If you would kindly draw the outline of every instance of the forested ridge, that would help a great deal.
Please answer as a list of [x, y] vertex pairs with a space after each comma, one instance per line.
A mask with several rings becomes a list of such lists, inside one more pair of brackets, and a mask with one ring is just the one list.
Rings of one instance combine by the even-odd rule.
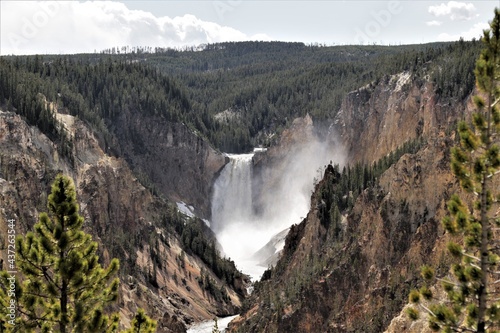
[[[54, 116], [54, 112], [68, 113], [85, 121], [92, 129], [106, 152], [120, 154], [112, 148], [117, 139], [117, 119], [122, 113], [152, 115], [173, 123], [183, 123], [222, 152], [247, 152], [257, 145], [269, 146], [277, 142], [280, 132], [289, 126], [295, 118], [309, 114], [316, 124], [331, 124], [348, 92], [389, 81], [391, 75], [407, 71], [416, 85], [431, 83], [439, 103], [452, 105], [464, 101], [474, 88], [473, 68], [481, 47], [478, 41], [461, 42], [403, 46], [343, 46], [329, 47], [309, 46], [299, 43], [264, 43], [254, 42], [213, 44], [194, 50], [139, 50], [107, 53], [58, 56], [0, 57], [0, 107], [21, 114], [30, 125], [35, 125], [55, 142], [61, 154], [72, 160], [72, 138]], [[357, 164], [338, 169], [329, 166], [324, 181], [317, 186], [318, 218], [328, 232], [327, 240], [337, 240], [342, 216], [350, 212], [358, 197], [364, 194], [376, 196], [378, 178], [405, 153], [413, 153], [426, 144], [426, 138], [419, 138], [403, 145], [396, 151], [371, 165]], [[231, 259], [221, 259], [213, 240], [207, 240], [204, 223], [199, 220], [188, 221], [171, 205], [164, 217], [164, 226], [177, 234], [187, 254], [197, 255], [216, 276], [234, 287], [241, 276]], [[322, 275], [326, 259], [311, 261], [303, 272], [295, 277], [287, 291], [290, 301], [298, 300], [311, 278]], [[219, 288], [204, 271], [197, 282], [220, 302], [227, 302], [228, 296], [223, 288]], [[263, 283], [255, 290], [266, 295], [264, 306], [283, 306], [273, 298], [279, 298], [276, 293], [269, 292]], [[161, 264], [158, 242], [150, 240], [153, 271]], [[264, 280], [280, 275], [284, 268], [283, 264], [265, 273]], [[156, 274], [148, 272], [150, 285], [158, 284]], [[131, 240], [132, 234], [123, 238], [128, 246], [140, 246]], [[406, 204], [401, 202], [401, 211], [408, 215]], [[301, 231], [296, 228], [290, 235], [299, 235]], [[129, 269], [135, 260], [131, 255]], [[179, 267], [185, 261], [179, 258]]]
[[479, 43], [460, 41], [455, 43], [442, 43], [402, 46], [336, 46], [330, 47], [308, 46], [300, 43], [262, 42], [225, 43], [206, 45], [200, 50], [138, 49], [128, 53], [125, 47], [121, 53], [88, 54], [61, 56], [36, 56], [2, 57], [0, 61], [0, 102], [25, 117], [30, 124], [38, 125], [42, 131], [65, 142], [64, 147], [71, 144], [50, 115], [52, 111], [47, 102], [55, 103], [61, 111], [77, 116], [91, 125], [101, 139], [103, 147], [109, 146], [113, 136], [113, 119], [124, 110], [160, 115], [169, 121], [185, 123], [206, 138], [222, 152], [245, 152], [258, 145], [270, 146], [279, 133], [297, 117], [309, 114], [318, 122], [334, 118], [346, 93], [404, 71], [410, 71], [423, 81], [428, 76], [434, 83], [437, 94], [444, 99], [464, 99], [474, 84], [472, 69], [479, 50]]
[[178, 121], [190, 108], [189, 102], [179, 87], [167, 77], [148, 66], [120, 61], [115, 61], [110, 58], [100, 60], [95, 64], [71, 57], [62, 57], [45, 62], [39, 55], [34, 57], [16, 58], [12, 61], [1, 59], [0, 64], [0, 79], [1, 85], [0, 100], [21, 115], [32, 125], [36, 125], [45, 133], [52, 137], [62, 134], [62, 130], [58, 129], [53, 116], [54, 109], [46, 102], [53, 103], [61, 110], [86, 121], [102, 139], [103, 146], [107, 146], [111, 138], [112, 124], [115, 117], [126, 109], [132, 109], [147, 113], [160, 114], [170, 121]]

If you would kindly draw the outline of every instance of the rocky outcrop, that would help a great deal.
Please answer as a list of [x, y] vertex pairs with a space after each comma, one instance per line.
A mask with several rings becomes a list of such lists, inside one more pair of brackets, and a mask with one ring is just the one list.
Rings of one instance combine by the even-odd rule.
[[442, 101], [436, 96], [432, 83], [416, 77], [406, 71], [396, 75], [388, 76], [378, 82], [373, 83], [349, 93], [344, 100], [334, 122], [334, 127], [340, 135], [350, 161], [364, 161], [370, 163], [386, 155], [407, 141], [423, 136], [435, 135], [441, 131], [445, 131], [464, 115], [469, 114], [472, 107], [471, 103], [464, 104], [451, 100]]
[[[319, 210], [321, 205], [316, 194], [312, 198], [311, 211], [303, 222], [292, 228], [287, 238], [283, 254], [269, 280], [263, 281], [255, 300], [256, 308], [240, 319], [239, 332], [382, 332], [387, 328], [393, 318], [399, 315], [406, 302], [410, 288], [415, 286], [419, 278], [419, 267], [424, 263], [431, 263], [441, 268], [447, 259], [443, 255], [445, 246], [440, 221], [446, 212], [446, 202], [450, 194], [459, 189], [449, 171], [448, 160], [449, 138], [435, 138], [429, 145], [414, 155], [406, 155], [383, 175], [378, 188], [365, 190], [358, 198], [350, 215], [344, 217], [340, 234], [332, 237], [331, 231], [321, 223]], [[316, 189], [321, 188], [327, 180], [323, 179]], [[289, 296], [298, 293], [291, 303]], [[266, 300], [266, 293], [271, 293], [270, 300]]]
[[[31, 229], [40, 212], [46, 211], [47, 195], [51, 183], [57, 173], [62, 172], [74, 178], [81, 215], [85, 218], [84, 228], [99, 244], [99, 254], [104, 263], [109, 263], [111, 258], [119, 257], [121, 265], [121, 288], [119, 302], [115, 307], [121, 313], [125, 327], [138, 307], [143, 307], [150, 316], [158, 321], [158, 332], [183, 332], [191, 322], [211, 319], [216, 315], [234, 314], [240, 305], [240, 297], [225, 282], [218, 279], [198, 257], [189, 254], [173, 231], [169, 217], [181, 214], [172, 210], [175, 206], [156, 196], [137, 179], [124, 159], [107, 155], [103, 152], [91, 131], [80, 121], [69, 115], [58, 115], [58, 119], [68, 132], [73, 144], [71, 156], [61, 156], [58, 152], [58, 145], [50, 140], [35, 127], [30, 127], [17, 114], [0, 111], [0, 234], [6, 235], [7, 220], [12, 219], [16, 220], [16, 233], [20, 235]], [[217, 287], [227, 291], [229, 299], [224, 302], [218, 301], [199, 283], [203, 271]], [[213, 162], [210, 153], [199, 150], [200, 159], [209, 164]], [[6, 249], [6, 238], [0, 238], [0, 249]], [[206, 147], [201, 143], [197, 143], [199, 147]], [[173, 144], [181, 147], [183, 143]]]
[[405, 72], [376, 84], [370, 85], [349, 94], [345, 99], [333, 126], [340, 133], [350, 161], [374, 162], [413, 138], [423, 137], [427, 142], [417, 153], [404, 155], [378, 178], [377, 185], [368, 187], [359, 195], [352, 209], [341, 217], [340, 226], [336, 229], [322, 222], [324, 203], [322, 193], [330, 187], [338, 186], [335, 173], [328, 169], [311, 198], [311, 210], [303, 221], [290, 229], [281, 258], [274, 269], [265, 273], [263, 280], [257, 286], [248, 310], [230, 327], [233, 332], [392, 332], [416, 332], [426, 326], [421, 322], [412, 323], [404, 317], [403, 309], [407, 302], [409, 291], [421, 283], [419, 269], [425, 262], [437, 268], [438, 274], [443, 274], [451, 262], [445, 252], [447, 237], [439, 222], [447, 212], [446, 203], [452, 193], [461, 192], [458, 183], [451, 173], [449, 150], [455, 143], [453, 124], [472, 109], [469, 100], [465, 103], [442, 102], [434, 95], [431, 83], [419, 81]]
[[143, 114], [137, 111], [123, 110], [111, 126], [117, 138], [117, 145], [116, 149], [119, 155], [124, 157], [131, 166], [133, 171], [154, 187], [157, 192], [174, 201], [181, 201], [194, 207], [197, 215], [203, 218], [210, 218], [210, 202], [211, 188], [218, 174], [227, 162], [224, 156], [211, 147], [207, 142], [184, 124], [179, 122], [169, 122], [162, 117]]

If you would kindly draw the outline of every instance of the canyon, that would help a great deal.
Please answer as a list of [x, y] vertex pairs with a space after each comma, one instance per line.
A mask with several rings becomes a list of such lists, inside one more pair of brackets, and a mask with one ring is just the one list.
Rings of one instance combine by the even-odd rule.
[[[241, 101], [248, 92], [238, 86], [230, 91], [236, 95], [233, 109], [220, 108], [217, 114], [235, 114], [209, 122], [210, 115], [201, 105], [217, 95], [214, 91], [232, 80], [235, 71], [252, 73], [259, 81], [262, 68], [246, 66], [195, 73], [194, 65], [177, 77], [179, 87], [190, 99], [190, 116], [178, 118], [128, 105], [114, 116], [100, 119], [111, 139], [105, 139], [94, 123], [73, 114], [69, 103], [48, 102], [48, 96], [36, 95], [50, 107], [59, 132], [67, 133], [70, 148], [61, 151], [61, 141], [47, 134], [6, 103], [0, 110], [0, 234], [7, 234], [7, 220], [15, 219], [18, 235], [29, 231], [46, 207], [49, 184], [59, 172], [73, 177], [85, 229], [99, 244], [99, 255], [104, 264], [116, 257], [120, 259], [120, 298], [114, 309], [120, 311], [124, 328], [138, 307], [144, 307], [149, 316], [158, 321], [158, 332], [184, 332], [195, 323], [212, 321], [214, 317], [238, 316], [229, 325], [230, 332], [424, 332], [425, 320], [410, 322], [404, 313], [410, 289], [422, 284], [419, 268], [424, 262], [433, 265], [441, 275], [452, 260], [444, 253], [448, 237], [439, 223], [447, 211], [446, 204], [452, 193], [462, 193], [450, 169], [450, 148], [457, 144], [456, 124], [459, 119], [469, 119], [472, 110], [473, 87], [460, 98], [442, 93], [443, 84], [432, 75], [440, 55], [431, 47], [411, 58], [414, 68], [406, 65], [391, 74], [364, 73], [371, 81], [345, 92], [328, 93], [338, 74], [321, 60], [309, 70], [328, 82], [315, 91], [306, 77], [267, 94], [267, 98], [301, 110], [283, 118], [276, 106], [266, 104], [264, 87], [250, 107]], [[364, 51], [350, 49], [331, 58], [376, 59], [369, 47]], [[245, 140], [259, 144], [255, 152], [222, 153], [213, 142], [235, 149], [249, 145]], [[196, 90], [201, 78], [206, 79], [207, 101], [197, 101]], [[440, 49], [447, 62], [463, 45]], [[261, 117], [243, 119], [254, 107], [264, 111]], [[248, 140], [244, 120], [259, 130]], [[197, 112], [201, 115], [191, 123], [185, 120]], [[0, 239], [0, 248], [6, 249], [5, 239]], [[339, 82], [349, 76], [341, 71]], [[148, 92], [138, 96], [152, 99]], [[144, 55], [144, 63], [153, 60]], [[356, 69], [346, 66], [356, 76]], [[204, 56], [199, 52], [189, 57]]]

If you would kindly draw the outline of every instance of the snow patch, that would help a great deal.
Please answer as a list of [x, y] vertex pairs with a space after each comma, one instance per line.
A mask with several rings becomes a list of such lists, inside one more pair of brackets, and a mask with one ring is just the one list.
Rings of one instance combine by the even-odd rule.
[[[214, 321], [212, 320], [210, 321], [206, 321], [199, 323], [195, 324], [188, 329], [186, 333], [211, 333], [213, 329], [214, 325]], [[238, 317], [240, 315], [236, 315], [234, 316], [219, 318], [217, 318], [217, 322], [219, 331], [223, 333], [226, 332], [227, 327], [230, 322], [234, 319]]]
[[214, 115], [214, 119], [220, 122], [226, 122], [235, 120], [241, 118], [240, 114], [235, 110], [232, 109], [232, 108], [228, 108], [230, 109], [227, 109]]
[[195, 217], [194, 211], [194, 207], [187, 204], [181, 201], [176, 203], [177, 205], [178, 210], [183, 214], [191, 218]]

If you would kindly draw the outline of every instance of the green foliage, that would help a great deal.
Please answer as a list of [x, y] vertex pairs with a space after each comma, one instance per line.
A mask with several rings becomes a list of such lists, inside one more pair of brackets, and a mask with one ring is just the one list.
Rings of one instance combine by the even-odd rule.
[[38, 327], [57, 329], [62, 332], [77, 331], [112, 331], [116, 329], [119, 317], [103, 315], [101, 307], [116, 301], [119, 281], [113, 277], [120, 266], [115, 258], [105, 270], [100, 265], [96, 254], [97, 243], [81, 230], [83, 219], [78, 213], [75, 190], [71, 180], [60, 175], [54, 181], [48, 203], [49, 214], [45, 213], [40, 214], [40, 221], [34, 225], [34, 232], [30, 232], [24, 237], [20, 236], [16, 241], [18, 252], [18, 265], [24, 276], [19, 303], [23, 310], [20, 324], [28, 331]]
[[411, 303], [419, 303], [420, 301], [420, 293], [418, 291], [414, 290], [410, 293], [409, 299]]
[[222, 302], [227, 303], [231, 300], [224, 286], [218, 287], [216, 282], [212, 279], [208, 273], [202, 269], [199, 277], [197, 277], [197, 280], [202, 289], [206, 291], [211, 295], [212, 295], [217, 302]]
[[[39, 221], [34, 226], [34, 231], [16, 239], [17, 265], [21, 278], [15, 282], [20, 287], [16, 292], [19, 310], [16, 327], [24, 332], [117, 332], [119, 321], [119, 314], [106, 314], [105, 308], [115, 302], [118, 296], [119, 279], [115, 277], [120, 263], [114, 258], [106, 269], [101, 266], [97, 253], [97, 243], [92, 240], [91, 236], [82, 231], [83, 219], [79, 214], [74, 184], [71, 179], [59, 174], [52, 185], [51, 193], [48, 197], [48, 213], [41, 213]], [[137, 318], [147, 318], [142, 311]], [[0, 288], [4, 294], [4, 289]]]
[[[367, 98], [380, 82], [388, 82], [391, 75], [406, 71], [412, 73], [415, 81], [422, 83], [429, 75], [435, 84], [437, 94], [444, 99], [463, 99], [470, 94], [474, 84], [472, 70], [479, 47], [479, 42], [456, 42], [406, 46], [337, 46], [333, 47], [307, 46], [301, 43], [253, 42], [209, 44], [199, 49], [174, 50], [157, 48], [153, 49], [127, 48], [104, 55], [3, 57], [0, 62], [0, 104], [10, 105], [13, 110], [27, 117], [31, 124], [39, 124], [48, 132], [55, 132], [50, 110], [44, 113], [36, 97], [41, 94], [61, 109], [89, 122], [97, 133], [104, 148], [113, 147], [113, 120], [126, 110], [164, 117], [170, 121], [182, 121], [221, 150], [228, 152], [245, 152], [257, 145], [271, 146], [278, 136], [274, 135], [290, 125], [294, 118], [310, 114], [318, 124], [325, 120], [331, 121], [336, 115], [346, 94], [357, 90], [361, 98]], [[360, 90], [364, 85], [370, 88]]]
[[131, 328], [127, 330], [122, 332], [123, 333], [152, 333], [156, 332], [156, 321], [150, 319], [145, 313], [143, 309], [139, 308], [131, 323]]
[[333, 228], [335, 234], [339, 234], [341, 214], [352, 209], [357, 198], [363, 190], [367, 189], [373, 191], [378, 179], [386, 170], [400, 159], [405, 154], [411, 154], [415, 153], [424, 146], [426, 141], [421, 137], [406, 142], [395, 150], [382, 158], [371, 165], [367, 165], [362, 163], [357, 163], [353, 166], [347, 165], [340, 173], [338, 165], [334, 166], [331, 165], [326, 168], [325, 176], [317, 192], [319, 196], [318, 201], [322, 203], [318, 212], [323, 225]]
[[[448, 203], [449, 216], [443, 218], [443, 228], [452, 235], [462, 236], [457, 242], [452, 241], [447, 245], [448, 252], [460, 261], [451, 267], [452, 276], [442, 279], [442, 286], [449, 300], [432, 300], [432, 294], [425, 285], [419, 292], [413, 291], [410, 295], [410, 299], [419, 299], [420, 295], [432, 302], [429, 307], [422, 306], [429, 315], [429, 327], [433, 330], [447, 332], [457, 331], [480, 332], [494, 332], [500, 327], [500, 318], [498, 314], [499, 302], [495, 295], [496, 285], [498, 281], [498, 256], [494, 230], [498, 205], [498, 191], [494, 178], [500, 173], [499, 152], [499, 124], [497, 103], [500, 97], [498, 66], [500, 62], [500, 12], [495, 9], [495, 16], [490, 25], [491, 29], [485, 31], [483, 39], [484, 49], [481, 53], [477, 62], [475, 71], [477, 86], [481, 94], [473, 98], [478, 111], [472, 116], [472, 123], [460, 122], [458, 126], [458, 133], [460, 137], [460, 146], [452, 149], [452, 157], [451, 168], [464, 190], [475, 197], [472, 209], [457, 194], [453, 195]], [[433, 281], [433, 274], [429, 273], [430, 269], [427, 265], [422, 271], [427, 280]], [[409, 313], [410, 318], [416, 319], [414, 314]]]
[[479, 54], [480, 47], [480, 43], [474, 39], [473, 41], [468, 43], [462, 39], [458, 42], [450, 45], [444, 50], [435, 50], [435, 52], [442, 52], [442, 57], [435, 57], [435, 68], [431, 73], [431, 79], [435, 85], [436, 91], [441, 97], [461, 100], [465, 99], [470, 94], [474, 87], [475, 82], [473, 73], [474, 67], [474, 63]]
[[432, 280], [434, 277], [434, 270], [432, 267], [425, 265], [424, 265], [421, 270], [421, 274], [422, 276], [425, 280]]
[[[241, 151], [245, 147], [236, 145], [235, 136], [242, 138], [242, 143], [249, 138], [251, 144], [271, 144], [270, 134], [288, 126], [294, 118], [310, 114], [316, 123], [335, 118], [346, 93], [357, 90], [362, 98], [368, 98], [372, 90], [381, 82], [388, 81], [390, 76], [404, 71], [412, 72], [419, 81], [429, 73], [444, 72], [439, 81], [444, 85], [448, 82], [449, 72], [453, 72], [453, 87], [466, 80], [467, 84], [461, 91], [462, 98], [469, 94], [474, 84], [472, 70], [479, 42], [446, 45], [439, 44], [400, 48], [368, 46], [364, 47], [311, 47], [268, 44], [264, 45], [256, 44], [254, 49], [250, 44], [225, 45], [202, 52], [177, 54], [176, 62], [181, 58], [196, 62], [206, 61], [214, 65], [209, 65], [210, 70], [197, 70], [175, 74], [186, 85], [194, 107], [210, 117], [230, 109], [235, 116], [230, 119], [222, 119], [212, 124], [216, 132], [206, 135], [216, 146], [225, 151]], [[161, 61], [158, 66], [166, 71], [171, 71], [171, 62]], [[448, 91], [446, 87], [438, 88], [438, 96], [443, 91]], [[452, 63], [458, 60], [463, 66], [457, 67]], [[255, 51], [259, 47], [269, 52]], [[224, 59], [224, 64], [220, 64], [220, 59]], [[368, 89], [358, 89], [368, 85]], [[259, 61], [263, 56], [266, 61]]]
[[418, 311], [415, 308], [409, 307], [406, 310], [407, 315], [408, 315], [411, 320], [415, 320], [419, 319], [419, 315]]
[[[47, 85], [43, 78], [36, 74], [28, 71], [19, 69], [16, 63], [9, 62], [4, 59], [0, 59], [0, 105], [5, 103], [8, 110], [14, 110], [19, 114], [25, 118], [28, 124], [36, 126], [57, 144], [58, 152], [73, 162], [71, 153], [73, 148], [73, 143], [60, 122], [58, 122], [54, 116], [55, 111], [54, 106], [49, 103], [56, 99], [48, 98], [54, 96], [53, 86]], [[34, 56], [29, 63], [30, 67], [40, 69], [42, 60], [40, 56]]]
[[76, 116], [90, 124], [96, 132], [104, 149], [112, 145], [113, 135], [109, 125], [125, 110], [132, 110], [152, 116], [161, 116], [170, 121], [181, 121], [181, 114], [185, 116], [190, 108], [189, 102], [175, 82], [156, 70], [141, 64], [124, 61], [114, 61], [109, 58], [93, 61], [84, 61], [75, 57], [58, 57], [50, 61], [45, 61], [39, 56], [22, 58], [17, 56], [14, 60], [0, 59], [0, 104], [8, 100], [15, 111], [25, 117], [31, 125], [36, 125], [45, 133], [52, 137], [62, 135], [53, 114], [55, 110], [46, 106], [45, 98], [60, 111]]
[[426, 286], [423, 286], [420, 290], [420, 295], [422, 295], [424, 299], [428, 300], [432, 299], [433, 295], [432, 291]]

